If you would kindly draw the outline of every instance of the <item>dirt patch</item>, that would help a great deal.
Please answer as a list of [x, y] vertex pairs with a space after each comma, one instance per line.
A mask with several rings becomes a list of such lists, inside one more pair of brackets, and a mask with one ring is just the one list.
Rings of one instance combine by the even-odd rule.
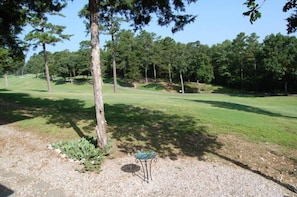
[[297, 158], [297, 151], [286, 152], [279, 146], [274, 144], [266, 143], [259, 143], [251, 142], [247, 139], [244, 139], [236, 135], [228, 134], [230, 135], [222, 135], [218, 137], [217, 141], [223, 144], [221, 149], [207, 153], [204, 159], [211, 161], [219, 162], [249, 170], [275, 182], [281, 184], [294, 190], [296, 190], [297, 186], [297, 161], [291, 158]]

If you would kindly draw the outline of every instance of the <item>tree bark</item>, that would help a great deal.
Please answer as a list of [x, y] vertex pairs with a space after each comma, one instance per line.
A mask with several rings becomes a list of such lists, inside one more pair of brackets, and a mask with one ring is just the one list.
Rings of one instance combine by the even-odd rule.
[[257, 63], [258, 62], [254, 61], [254, 90], [256, 93], [258, 89], [257, 86]]
[[184, 85], [182, 72], [180, 72], [180, 76], [181, 86], [182, 90], [181, 88], [181, 93], [184, 94]]
[[148, 84], [148, 67], [146, 63], [145, 68], [145, 84]]
[[113, 52], [112, 57], [113, 55], [112, 59], [113, 57], [112, 63], [113, 61], [112, 65], [113, 63], [113, 75], [114, 89], [114, 93], [118, 92], [117, 91], [117, 77], [116, 66], [115, 55], [114, 50], [113, 48]]
[[46, 45], [44, 42], [42, 45], [43, 49], [43, 52], [45, 64], [45, 70], [47, 85], [48, 92], [49, 92], [53, 91], [51, 90], [50, 77], [50, 76], [48, 64], [48, 60], [46, 50]]
[[118, 92], [117, 91], [117, 76], [116, 67], [115, 46], [115, 40], [114, 35], [115, 37], [113, 30], [114, 26], [113, 28], [114, 23], [113, 18], [113, 13], [111, 13], [111, 21], [112, 29], [111, 27], [112, 31], [111, 37], [112, 39], [112, 57], [113, 73], [113, 77], [114, 89], [114, 93]]
[[157, 78], [156, 68], [155, 64], [153, 64], [154, 77], [155, 83]]
[[91, 17], [90, 17], [91, 47], [91, 55], [92, 61], [91, 66], [93, 83], [94, 97], [95, 103], [96, 119], [97, 123], [96, 128], [96, 132], [98, 140], [98, 147], [100, 148], [104, 148], [107, 144], [106, 124], [104, 111], [104, 107], [102, 91], [102, 81], [100, 61], [99, 34], [98, 16], [98, 12], [99, 0], [89, 0], [90, 12]]
[[168, 71], [169, 81], [171, 85], [172, 83], [171, 70], [171, 64], [169, 64], [168, 67]]
[[112, 62], [113, 78], [113, 92], [116, 93], [117, 93], [117, 88], [118, 84], [117, 83], [117, 68], [115, 58], [114, 48], [113, 50], [112, 53]]
[[240, 87], [242, 91], [243, 89], [243, 67], [242, 58], [242, 54], [240, 51], [240, 72], [239, 70], [240, 74]]

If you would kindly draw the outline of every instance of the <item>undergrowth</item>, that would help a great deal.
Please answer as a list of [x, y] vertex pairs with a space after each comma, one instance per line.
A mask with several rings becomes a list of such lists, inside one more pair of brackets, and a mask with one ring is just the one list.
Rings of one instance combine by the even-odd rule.
[[103, 149], [98, 148], [97, 145], [97, 139], [94, 137], [84, 137], [78, 140], [64, 141], [52, 144], [52, 148], [54, 149], [58, 149], [62, 152], [60, 153], [63, 154], [67, 157], [80, 162], [80, 163], [84, 165], [84, 168], [79, 170], [81, 172], [86, 172], [88, 171], [95, 172], [99, 173], [101, 171], [101, 167], [105, 157], [111, 153], [111, 140], [108, 141], [108, 145]]

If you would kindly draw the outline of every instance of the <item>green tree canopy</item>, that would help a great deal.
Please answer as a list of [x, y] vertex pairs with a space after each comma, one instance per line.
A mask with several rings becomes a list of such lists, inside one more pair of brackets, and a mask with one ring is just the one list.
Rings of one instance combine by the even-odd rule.
[[263, 52], [264, 56], [263, 61], [263, 65], [266, 71], [271, 74], [271, 76], [275, 79], [283, 82], [284, 86], [284, 91], [287, 92], [288, 90], [288, 86], [289, 82], [294, 82], [297, 78], [297, 38], [293, 36], [284, 36], [280, 34], [275, 35], [271, 34], [265, 38], [263, 45]]

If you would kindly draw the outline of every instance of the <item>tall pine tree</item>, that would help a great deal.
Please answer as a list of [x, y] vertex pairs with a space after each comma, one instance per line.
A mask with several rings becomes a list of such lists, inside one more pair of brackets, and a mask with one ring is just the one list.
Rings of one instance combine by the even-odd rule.
[[31, 42], [31, 45], [33, 45], [33, 48], [38, 48], [36, 47], [41, 46], [43, 51], [45, 66], [45, 70], [47, 85], [48, 92], [51, 92], [50, 75], [50, 71], [49, 71], [47, 54], [46, 45], [50, 44], [54, 46], [57, 42], [61, 42], [65, 39], [70, 39], [71, 35], [62, 34], [66, 26], [55, 25], [49, 22], [47, 15], [56, 15], [63, 16], [59, 13], [67, 4], [62, 2], [62, 3], [54, 1], [47, 5], [44, 1], [40, 0], [41, 1], [34, 1], [28, 11], [29, 12], [28, 23], [34, 29], [25, 36], [25, 40]]

